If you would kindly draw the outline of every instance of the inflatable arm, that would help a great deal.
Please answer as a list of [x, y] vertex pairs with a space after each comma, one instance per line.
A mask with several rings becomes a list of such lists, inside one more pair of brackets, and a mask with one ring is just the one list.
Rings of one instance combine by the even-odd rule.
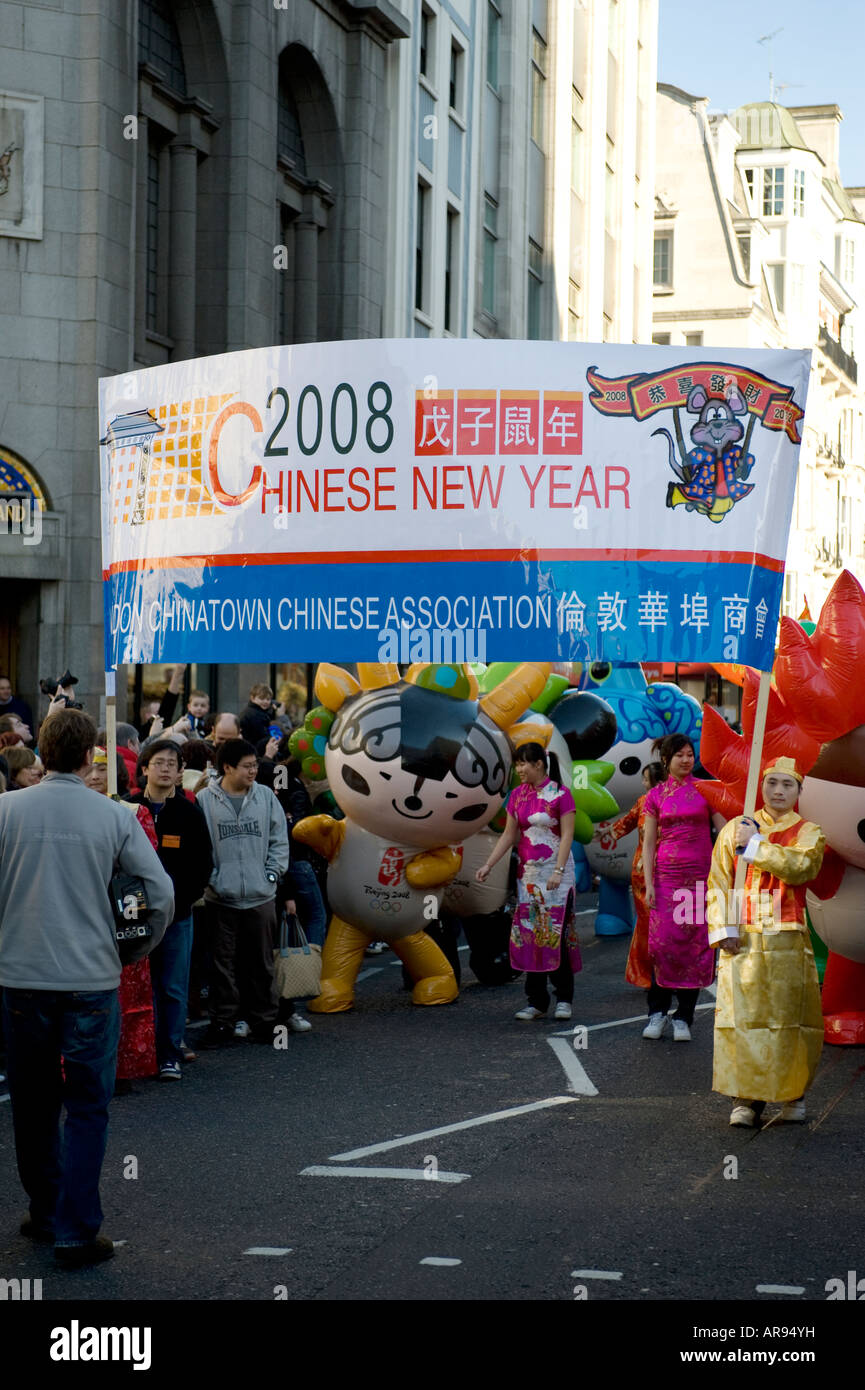
[[424, 852], [411, 859], [406, 867], [405, 873], [406, 881], [414, 888], [439, 887], [449, 882], [457, 874], [463, 858], [459, 852], [446, 846], [433, 850]]
[[346, 831], [346, 823], [324, 814], [304, 818], [293, 827], [291, 837], [308, 846], [330, 862], [338, 856]]

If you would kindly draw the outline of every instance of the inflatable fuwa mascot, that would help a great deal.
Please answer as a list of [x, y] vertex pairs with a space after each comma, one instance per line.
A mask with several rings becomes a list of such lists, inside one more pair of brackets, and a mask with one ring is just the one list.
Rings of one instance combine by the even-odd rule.
[[[480, 699], [477, 677], [460, 665], [414, 665], [401, 679], [396, 664], [358, 664], [358, 681], [339, 666], [320, 664], [314, 690], [325, 709], [334, 712], [324, 757], [330, 790], [346, 819], [338, 820], [326, 815], [311, 816], [295, 825], [292, 836], [328, 859], [327, 892], [333, 915], [323, 953], [321, 994], [306, 1006], [315, 1013], [343, 1012], [353, 1007], [354, 986], [367, 944], [385, 939], [415, 980], [412, 999], [418, 1005], [448, 1004], [458, 996], [454, 973], [444, 954], [424, 931], [425, 924], [439, 916], [443, 888], [455, 877], [461, 862], [460, 844], [494, 819], [509, 792], [513, 754], [509, 733], [546, 685], [549, 663], [524, 663], [489, 694]], [[527, 737], [525, 723], [520, 728], [521, 741]]]

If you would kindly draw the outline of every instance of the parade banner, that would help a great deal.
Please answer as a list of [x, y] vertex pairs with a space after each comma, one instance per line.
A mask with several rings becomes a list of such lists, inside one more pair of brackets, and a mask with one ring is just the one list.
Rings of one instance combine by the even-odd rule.
[[106, 665], [155, 661], [492, 660], [716, 661], [768, 668], [772, 663], [809, 370], [809, 352], [475, 340], [371, 340], [260, 349], [167, 364], [99, 382]]

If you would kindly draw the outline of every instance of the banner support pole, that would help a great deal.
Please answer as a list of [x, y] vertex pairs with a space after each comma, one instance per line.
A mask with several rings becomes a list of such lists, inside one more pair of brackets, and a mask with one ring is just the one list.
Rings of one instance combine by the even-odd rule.
[[[753, 818], [755, 810], [762, 758], [771, 681], [771, 671], [760, 671], [759, 681], [743, 811], [744, 817]], [[735, 922], [740, 923], [742, 919], [742, 891], [748, 866], [742, 854], [736, 858], [733, 901], [735, 910]]]
[[107, 769], [107, 793], [113, 799], [118, 799], [117, 764], [117, 730], [116, 707], [116, 670], [105, 671], [105, 710]]

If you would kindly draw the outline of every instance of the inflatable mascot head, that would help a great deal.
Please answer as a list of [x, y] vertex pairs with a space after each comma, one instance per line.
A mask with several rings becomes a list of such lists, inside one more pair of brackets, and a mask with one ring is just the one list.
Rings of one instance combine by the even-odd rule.
[[320, 665], [315, 689], [325, 707], [336, 712], [327, 741], [325, 767], [332, 794], [347, 818], [373, 834], [419, 848], [460, 842], [485, 826], [498, 812], [509, 790], [513, 753], [509, 732], [522, 743], [532, 734], [525, 723], [513, 728], [543, 688], [550, 668], [548, 663], [527, 663], [516, 668], [504, 683], [480, 699], [476, 675], [462, 665], [415, 665], [401, 679], [396, 665], [359, 664], [359, 682], [340, 667]]

